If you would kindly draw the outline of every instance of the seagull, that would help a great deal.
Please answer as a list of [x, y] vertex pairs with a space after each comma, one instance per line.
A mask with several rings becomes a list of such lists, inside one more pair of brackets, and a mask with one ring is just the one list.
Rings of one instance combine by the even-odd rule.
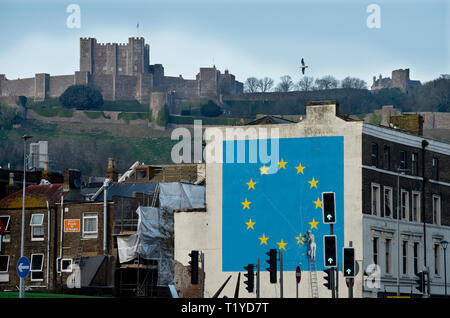
[[305, 66], [304, 60], [302, 57], [301, 61], [301, 65], [303, 66], [301, 66], [302, 72], [303, 75], [305, 71], [305, 69], [309, 66]]

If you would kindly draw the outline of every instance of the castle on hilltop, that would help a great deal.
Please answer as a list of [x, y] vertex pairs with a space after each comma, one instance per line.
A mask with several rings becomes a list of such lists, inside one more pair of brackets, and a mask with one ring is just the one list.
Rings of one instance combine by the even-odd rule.
[[130, 37], [127, 44], [107, 43], [97, 43], [96, 38], [80, 38], [80, 69], [72, 75], [52, 76], [46, 73], [40, 73], [31, 78], [8, 80], [4, 74], [0, 74], [0, 96], [25, 96], [36, 101], [48, 98], [57, 98], [64, 92], [66, 88], [72, 85], [90, 84], [100, 89], [105, 100], [137, 100], [143, 103], [149, 102], [153, 93], [169, 93], [179, 98], [198, 98], [202, 97], [217, 98], [221, 95], [239, 94], [243, 92], [243, 83], [236, 80], [234, 75], [230, 74], [227, 69], [223, 74], [214, 66], [201, 68], [195, 79], [184, 79], [181, 75], [177, 77], [165, 76], [163, 65], [159, 64], [150, 65], [150, 48], [143, 38]]
[[409, 69], [400, 69], [392, 71], [392, 78], [387, 77], [383, 79], [380, 73], [378, 81], [374, 75], [373, 79], [373, 83], [370, 90], [374, 91], [386, 88], [399, 88], [403, 93], [408, 93], [410, 89], [416, 86], [421, 85], [420, 81], [416, 80], [410, 80], [409, 73]]

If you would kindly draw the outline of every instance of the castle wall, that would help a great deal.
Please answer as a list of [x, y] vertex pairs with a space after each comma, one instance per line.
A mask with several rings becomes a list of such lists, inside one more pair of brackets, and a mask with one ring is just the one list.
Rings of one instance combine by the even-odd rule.
[[115, 77], [115, 100], [129, 100], [136, 99], [136, 94], [138, 83], [138, 79], [136, 76], [128, 75], [119, 75]]
[[94, 47], [97, 41], [93, 38], [80, 38], [80, 71], [85, 72], [90, 72], [92, 75], [94, 68], [94, 62], [93, 58], [94, 52]]
[[68, 87], [75, 84], [75, 75], [65, 75], [61, 76], [50, 76], [49, 79], [50, 80], [49, 85], [48, 97], [52, 98], [56, 98], [60, 96]]
[[198, 78], [200, 82], [200, 95], [203, 96], [217, 96], [219, 90], [220, 72], [217, 71], [215, 67], [213, 68], [200, 68], [200, 72]]
[[13, 80], [8, 80], [5, 78], [0, 84], [2, 88], [1, 92], [2, 96], [25, 96], [28, 98], [34, 98], [35, 92], [35, 77], [29, 78]]
[[117, 74], [122, 75], [126, 75], [131, 73], [129, 73], [128, 64], [128, 47], [124, 44], [119, 44], [117, 48]]
[[94, 73], [91, 77], [91, 83], [97, 88], [101, 90], [102, 94], [104, 100], [115, 100], [114, 95], [114, 79], [112, 74], [102, 74]]

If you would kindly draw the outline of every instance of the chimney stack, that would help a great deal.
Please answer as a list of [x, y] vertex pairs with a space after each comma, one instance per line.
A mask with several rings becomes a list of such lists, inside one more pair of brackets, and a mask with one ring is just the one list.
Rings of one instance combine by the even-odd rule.
[[116, 169], [115, 168], [115, 159], [113, 158], [108, 158], [108, 166], [106, 170], [105, 171], [105, 178], [110, 179], [114, 182], [117, 182], [118, 180], [118, 173]]

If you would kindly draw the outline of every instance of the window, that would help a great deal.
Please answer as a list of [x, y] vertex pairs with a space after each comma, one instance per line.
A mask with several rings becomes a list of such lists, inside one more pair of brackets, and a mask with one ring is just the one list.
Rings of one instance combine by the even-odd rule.
[[408, 192], [405, 190], [401, 190], [401, 219], [402, 219], [406, 220], [409, 214], [409, 192]]
[[417, 274], [419, 271], [419, 244], [418, 242], [414, 242], [413, 249], [413, 260], [414, 270], [414, 274]]
[[62, 272], [72, 272], [72, 259], [62, 259], [61, 262], [61, 266]]
[[372, 204], [372, 215], [380, 215], [379, 210], [380, 212], [380, 186], [375, 184], [372, 184], [372, 191], [371, 196], [372, 196], [371, 200]]
[[143, 168], [145, 169], [136, 169], [136, 179], [147, 179], [147, 168]]
[[83, 238], [97, 238], [98, 226], [98, 218], [97, 213], [84, 213], [83, 216], [83, 235], [82, 233]]
[[406, 157], [407, 155], [405, 151], [401, 151], [400, 154], [400, 169], [406, 169], [407, 165], [407, 157]]
[[434, 244], [434, 272], [435, 276], [440, 276], [440, 248], [441, 248], [440, 244]]
[[385, 244], [385, 270], [387, 274], [390, 274], [391, 272], [391, 267], [390, 265], [391, 263], [390, 256], [391, 258], [390, 253], [391, 241], [390, 239], [386, 239]]
[[383, 157], [383, 169], [384, 169], [388, 170], [390, 167], [390, 147], [388, 146], [384, 146]]
[[371, 162], [372, 166], [377, 166], [378, 158], [378, 145], [376, 143], [372, 143], [372, 147]]
[[411, 215], [410, 216], [410, 221], [415, 222], [420, 222], [420, 192], [414, 192], [413, 190], [412, 195], [412, 207], [410, 211]]
[[435, 224], [440, 225], [441, 207], [441, 203], [440, 196], [436, 195], [433, 195], [432, 198], [432, 202], [433, 220], [433, 224]]
[[373, 239], [373, 260], [374, 264], [378, 264], [378, 239], [379, 238], [375, 237]]
[[9, 267], [9, 255], [0, 255], [0, 273], [8, 273]]
[[405, 276], [407, 274], [408, 254], [408, 241], [403, 241], [402, 248], [402, 272]]
[[439, 178], [438, 173], [438, 159], [436, 158], [432, 158], [432, 174], [431, 179], [436, 180], [440, 179]]
[[388, 217], [392, 217], [392, 188], [388, 187], [384, 187], [384, 216]]
[[43, 227], [44, 214], [35, 214], [31, 215], [30, 223], [31, 229], [31, 240], [34, 241], [44, 240], [44, 225]]
[[412, 153], [411, 160], [411, 174], [416, 176], [417, 174], [418, 176], [418, 154], [416, 153]]
[[1, 234], [2, 240], [2, 242], [6, 243], [10, 242], [10, 225], [9, 227], [10, 220], [10, 216], [5, 215], [1, 215], [0, 217], [0, 221], [2, 224], [4, 228], [4, 231], [2, 235]]
[[31, 257], [31, 281], [42, 281], [44, 277], [43, 272], [43, 268], [44, 254], [32, 254]]

